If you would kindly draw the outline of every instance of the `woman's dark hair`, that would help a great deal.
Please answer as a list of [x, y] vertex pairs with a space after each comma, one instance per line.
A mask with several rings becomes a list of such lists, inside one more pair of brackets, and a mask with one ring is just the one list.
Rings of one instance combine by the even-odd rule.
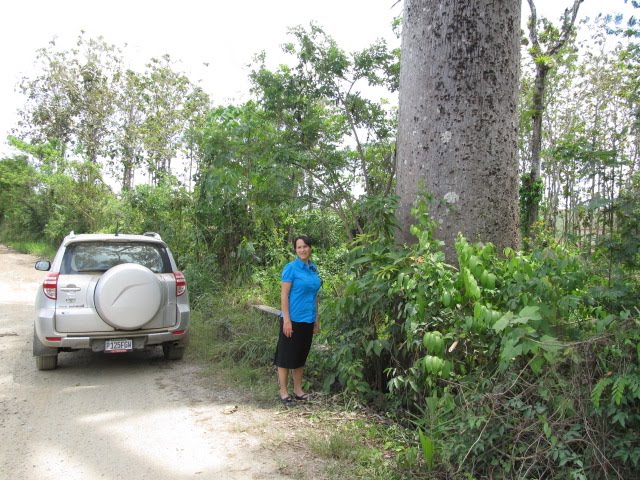
[[299, 235], [294, 238], [293, 243], [293, 247], [295, 252], [297, 242], [298, 240], [302, 240], [305, 244], [306, 245], [310, 247], [312, 246], [312, 243], [309, 237], [305, 235]]

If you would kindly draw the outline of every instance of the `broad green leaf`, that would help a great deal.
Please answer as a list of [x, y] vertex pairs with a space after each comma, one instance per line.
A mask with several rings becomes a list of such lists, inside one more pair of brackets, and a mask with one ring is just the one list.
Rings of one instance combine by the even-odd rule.
[[539, 320], [542, 318], [540, 313], [539, 311], [539, 307], [535, 306], [525, 306], [518, 314], [518, 316], [524, 318], [532, 320]]
[[514, 317], [512, 312], [507, 312], [497, 321], [495, 323], [492, 327], [494, 331], [499, 332], [503, 331], [510, 323], [513, 318]]
[[419, 431], [419, 436], [423, 454], [425, 459], [426, 464], [428, 469], [432, 471], [434, 464], [434, 452], [435, 450], [433, 442], [430, 437], [426, 437], [421, 429]]
[[505, 344], [502, 349], [500, 356], [502, 361], [506, 362], [511, 360], [521, 355], [522, 353], [522, 345], [518, 344], [516, 340], [509, 339]]
[[536, 356], [529, 364], [529, 365], [531, 369], [535, 374], [539, 374], [542, 370], [542, 366], [544, 365], [544, 360], [545, 359], [540, 356]]
[[559, 343], [557, 338], [547, 335], [543, 335], [540, 339], [541, 344], [543, 349], [549, 352], [556, 353], [562, 348], [562, 345]]
[[329, 392], [331, 388], [331, 387], [335, 381], [335, 374], [331, 374], [326, 377], [324, 382], [323, 385], [323, 391], [325, 392]]

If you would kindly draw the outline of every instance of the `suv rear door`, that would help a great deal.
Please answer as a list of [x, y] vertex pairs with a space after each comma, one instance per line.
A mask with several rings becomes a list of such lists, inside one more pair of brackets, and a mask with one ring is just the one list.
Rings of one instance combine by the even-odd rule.
[[56, 303], [56, 330], [63, 333], [111, 332], [121, 330], [149, 330], [167, 328], [176, 324], [176, 308], [175, 279], [165, 245], [159, 242], [130, 242], [110, 240], [97, 242], [77, 242], [67, 245], [62, 260], [58, 282], [58, 297]]

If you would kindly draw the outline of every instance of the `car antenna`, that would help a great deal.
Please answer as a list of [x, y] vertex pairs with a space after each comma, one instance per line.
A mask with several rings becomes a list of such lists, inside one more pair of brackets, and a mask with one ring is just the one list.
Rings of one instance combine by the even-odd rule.
[[116, 225], [115, 234], [115, 236], [119, 236], [119, 221]]

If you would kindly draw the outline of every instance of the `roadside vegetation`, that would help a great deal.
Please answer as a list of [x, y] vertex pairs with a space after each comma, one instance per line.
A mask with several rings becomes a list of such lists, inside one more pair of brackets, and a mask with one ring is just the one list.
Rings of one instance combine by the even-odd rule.
[[[487, 242], [457, 236], [455, 265], [447, 263], [428, 208], [434, 202], [427, 191], [414, 201], [411, 245], [398, 245], [394, 187], [396, 115], [392, 100], [398, 87], [398, 53], [381, 42], [348, 55], [318, 26], [292, 29], [291, 64], [269, 69], [265, 56], [258, 56], [252, 70], [252, 99], [240, 105], [210, 106], [204, 93], [173, 69], [169, 57], [153, 60], [143, 72], [122, 71], [116, 48], [81, 37], [74, 52], [40, 51], [43, 75], [21, 83], [28, 98], [19, 135], [11, 139], [20, 154], [0, 160], [0, 242], [22, 251], [49, 258], [61, 239], [70, 232], [158, 232], [171, 247], [188, 281], [193, 313], [192, 344], [185, 358], [203, 365], [208, 375], [225, 380], [258, 406], [280, 409], [271, 361], [277, 330], [276, 319], [259, 314], [251, 305], [279, 306], [281, 267], [293, 257], [290, 240], [299, 232], [311, 236], [321, 276], [321, 327], [304, 373], [316, 401], [298, 410], [282, 411], [297, 427], [295, 437], [321, 466], [317, 478], [417, 479], [542, 478], [582, 479], [635, 478], [640, 470], [640, 179], [638, 124], [640, 50], [636, 24], [619, 18], [600, 18], [584, 26], [594, 45], [615, 44], [606, 50], [580, 45], [572, 34], [549, 64], [540, 178], [530, 179], [531, 103], [535, 66], [524, 63], [520, 102], [519, 161], [522, 183], [520, 194], [524, 241], [521, 249], [499, 249]], [[366, 98], [363, 86], [384, 90], [383, 98]], [[559, 33], [547, 22], [544, 39]], [[530, 218], [533, 203], [540, 207], [534, 221]]]

